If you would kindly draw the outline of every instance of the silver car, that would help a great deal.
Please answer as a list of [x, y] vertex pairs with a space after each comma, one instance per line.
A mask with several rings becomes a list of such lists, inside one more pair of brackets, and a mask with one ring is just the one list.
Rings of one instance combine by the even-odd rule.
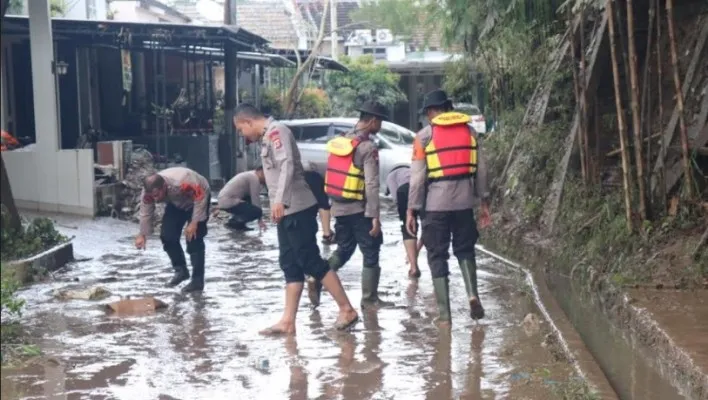
[[[315, 119], [283, 120], [279, 121], [291, 129], [298, 145], [303, 163], [311, 162], [319, 164], [326, 164], [328, 157], [325, 144], [336, 135], [342, 134], [351, 131], [357, 122], [357, 118], [320, 118]], [[401, 166], [410, 166], [412, 155], [412, 146], [415, 136], [413, 132], [401, 126], [388, 122], [383, 122], [381, 130], [373, 139], [379, 150], [380, 174], [380, 193], [386, 193], [386, 176], [395, 168]]]

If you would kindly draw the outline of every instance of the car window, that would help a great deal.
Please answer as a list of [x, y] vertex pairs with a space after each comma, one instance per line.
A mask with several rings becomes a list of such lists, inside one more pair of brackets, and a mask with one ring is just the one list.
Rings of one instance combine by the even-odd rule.
[[401, 130], [396, 130], [392, 129], [388, 128], [383, 128], [379, 131], [378, 135], [384, 138], [393, 144], [398, 145], [408, 145], [413, 143], [415, 136], [409, 132]]
[[297, 142], [310, 143], [326, 143], [328, 139], [330, 132], [330, 125], [306, 125], [297, 127], [297, 133], [293, 130]]
[[333, 127], [334, 131], [334, 135], [342, 135], [348, 133], [352, 130], [352, 126], [340, 125], [338, 125]]

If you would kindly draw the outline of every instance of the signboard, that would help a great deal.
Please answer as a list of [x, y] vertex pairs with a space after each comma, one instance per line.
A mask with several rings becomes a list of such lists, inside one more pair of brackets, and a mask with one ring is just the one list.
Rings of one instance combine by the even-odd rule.
[[132, 69], [131, 54], [129, 50], [121, 49], [122, 74], [123, 88], [125, 92], [130, 92], [132, 85]]

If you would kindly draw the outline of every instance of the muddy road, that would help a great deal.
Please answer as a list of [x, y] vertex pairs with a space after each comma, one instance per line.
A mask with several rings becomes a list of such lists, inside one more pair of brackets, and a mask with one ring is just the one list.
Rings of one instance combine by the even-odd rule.
[[[277, 243], [274, 225], [265, 232], [234, 233], [223, 227], [221, 221], [211, 221], [207, 245], [206, 289], [201, 295], [184, 295], [162, 286], [172, 273], [157, 237], [149, 238], [147, 251], [136, 251], [131, 245], [137, 226], [112, 219], [78, 220], [57, 216], [60, 230], [74, 237], [76, 257], [91, 257], [56, 274], [52, 280], [26, 288], [21, 295], [29, 302], [24, 316], [30, 334], [38, 339], [44, 354], [20, 368], [2, 370], [2, 399], [297, 399], [558, 399], [558, 387], [577, 385], [570, 365], [550, 346], [544, 345], [547, 323], [535, 324], [529, 313], [540, 315], [521, 275], [483, 257], [479, 258], [481, 295], [488, 317], [477, 324], [469, 319], [464, 286], [455, 259], [451, 259], [451, 286], [453, 329], [441, 332], [432, 322], [437, 313], [424, 250], [420, 260], [423, 276], [418, 283], [409, 282], [398, 222], [391, 208], [383, 221], [384, 239], [380, 291], [384, 298], [397, 304], [396, 308], [362, 313], [362, 321], [348, 334], [329, 329], [336, 317], [336, 305], [326, 293], [321, 308], [312, 312], [305, 296], [301, 302], [296, 338], [263, 338], [256, 332], [279, 319], [283, 302], [283, 279], [277, 264]], [[128, 296], [137, 297], [152, 295], [169, 304], [168, 308], [152, 315], [121, 317], [107, 315], [100, 305]], [[114, 296], [101, 301], [54, 300], [53, 290], [98, 286], [106, 287]], [[361, 256], [357, 254], [339, 274], [352, 301], [359, 309]], [[324, 248], [326, 256], [332, 249]]]

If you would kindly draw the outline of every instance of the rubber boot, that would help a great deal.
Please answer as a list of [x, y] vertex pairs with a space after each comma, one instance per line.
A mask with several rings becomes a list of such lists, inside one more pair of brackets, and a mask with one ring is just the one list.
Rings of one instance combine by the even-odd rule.
[[182, 288], [182, 292], [185, 293], [200, 291], [202, 291], [204, 287], [205, 259], [205, 253], [203, 250], [190, 254], [190, 259], [192, 266], [192, 279], [186, 286]]
[[392, 303], [381, 300], [378, 295], [378, 288], [381, 270], [377, 265], [373, 267], [364, 267], [362, 271], [361, 286], [362, 284], [362, 295], [361, 304], [362, 308], [373, 307], [390, 307], [395, 305]]
[[448, 277], [441, 277], [439, 278], [433, 278], [434, 291], [439, 313], [437, 321], [443, 323], [451, 323], [451, 314], [449, 292], [449, 281]]
[[[320, 305], [321, 300], [322, 283], [314, 278], [310, 276], [307, 279], [307, 285], [308, 297], [311, 303], [312, 310], [316, 308]], [[343, 266], [336, 252], [334, 252], [327, 261], [331, 270], [336, 272]]]
[[165, 245], [164, 248], [170, 259], [174, 270], [174, 274], [170, 281], [167, 283], [167, 287], [174, 287], [186, 280], [189, 279], [190, 275], [186, 265], [186, 261], [182, 247], [178, 244]]
[[225, 226], [231, 229], [239, 231], [248, 231], [253, 229], [248, 227], [247, 227], [246, 223], [240, 218], [235, 216], [233, 216], [226, 222]]
[[462, 272], [463, 278], [468, 296], [470, 307], [470, 316], [476, 320], [484, 318], [485, 313], [480, 300], [478, 290], [476, 268], [476, 261], [473, 259], [459, 259], [459, 264]]

